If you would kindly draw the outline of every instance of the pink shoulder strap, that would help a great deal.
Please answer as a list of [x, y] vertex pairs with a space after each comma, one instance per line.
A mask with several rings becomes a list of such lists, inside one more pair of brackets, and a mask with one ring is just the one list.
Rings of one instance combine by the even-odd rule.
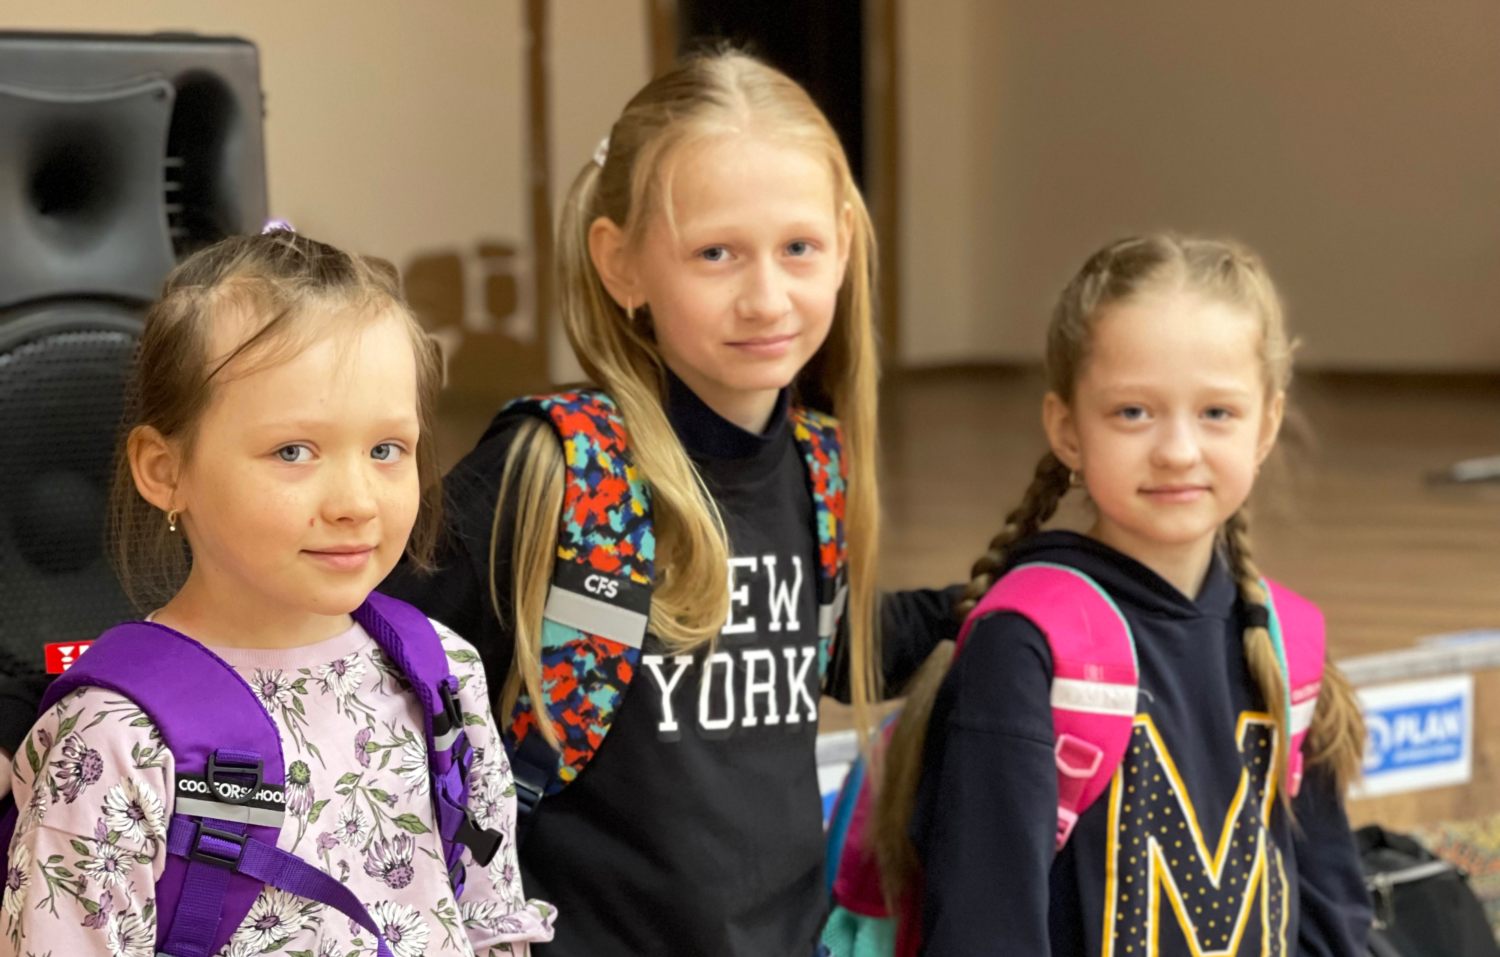
[[1270, 633], [1283, 667], [1290, 736], [1287, 787], [1289, 796], [1295, 796], [1300, 789], [1304, 766], [1303, 745], [1314, 715], [1321, 684], [1326, 652], [1326, 635], [1324, 617], [1316, 605], [1294, 592], [1269, 579], [1263, 579], [1271, 602], [1268, 611]]
[[998, 612], [1012, 612], [1028, 618], [1045, 636], [1053, 658], [1054, 676], [1050, 692], [1055, 733], [1059, 790], [1057, 848], [1064, 846], [1078, 817], [1103, 794], [1128, 747], [1137, 706], [1139, 678], [1133, 638], [1126, 620], [1106, 592], [1089, 576], [1060, 564], [1036, 563], [1014, 567], [995, 584], [965, 620], [957, 640], [960, 652], [977, 620]]

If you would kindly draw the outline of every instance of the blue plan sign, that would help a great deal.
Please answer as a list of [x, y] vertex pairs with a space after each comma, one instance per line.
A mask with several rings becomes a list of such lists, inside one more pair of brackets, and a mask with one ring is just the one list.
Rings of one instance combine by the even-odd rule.
[[1356, 792], [1357, 797], [1370, 797], [1467, 783], [1471, 780], [1473, 735], [1473, 675], [1451, 677], [1358, 689], [1368, 731], [1363, 784]]

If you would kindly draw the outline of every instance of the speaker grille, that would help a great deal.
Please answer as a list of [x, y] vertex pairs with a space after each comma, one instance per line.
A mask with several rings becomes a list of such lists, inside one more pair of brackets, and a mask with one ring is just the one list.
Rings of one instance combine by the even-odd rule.
[[106, 507], [116, 438], [121, 421], [125, 383], [138, 335], [138, 322], [127, 313], [104, 306], [67, 305], [36, 312], [0, 327], [0, 507], [0, 669], [15, 674], [40, 669], [42, 643], [90, 638], [132, 613], [104, 553]]

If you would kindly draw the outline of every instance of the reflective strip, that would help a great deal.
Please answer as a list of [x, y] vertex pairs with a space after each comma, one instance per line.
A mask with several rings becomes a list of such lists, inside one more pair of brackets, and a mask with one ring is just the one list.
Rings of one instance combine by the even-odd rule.
[[178, 793], [175, 803], [175, 812], [183, 815], [278, 828], [283, 825], [284, 811], [247, 805], [236, 805], [200, 798], [186, 797]]
[[619, 642], [630, 647], [639, 649], [642, 645], [648, 622], [648, 616], [595, 598], [553, 586], [549, 592], [544, 618], [558, 624]]
[[1053, 678], [1050, 701], [1053, 708], [1077, 712], [1117, 715], [1133, 717], [1136, 713], [1138, 690], [1136, 685], [1117, 684], [1062, 678]]
[[835, 634], [844, 611], [848, 596], [848, 587], [841, 585], [832, 603], [819, 605], [818, 634], [820, 638], [832, 638]]
[[1295, 735], [1306, 732], [1310, 728], [1318, 699], [1314, 697], [1302, 703], [1293, 705], [1290, 710], [1291, 734]]
[[435, 751], [447, 751], [452, 747], [462, 729], [461, 727], [455, 726], [444, 733], [435, 737], [433, 743]]

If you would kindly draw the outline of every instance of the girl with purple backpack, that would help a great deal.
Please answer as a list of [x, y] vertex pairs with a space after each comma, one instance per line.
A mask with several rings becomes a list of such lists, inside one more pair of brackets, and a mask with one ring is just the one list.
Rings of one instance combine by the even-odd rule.
[[512, 775], [491, 714], [484, 672], [470, 644], [409, 607], [371, 591], [404, 554], [426, 561], [437, 525], [437, 473], [429, 426], [441, 375], [440, 357], [401, 298], [394, 269], [278, 228], [260, 236], [232, 238], [195, 254], [175, 269], [145, 322], [130, 400], [134, 411], [118, 459], [112, 514], [121, 576], [148, 618], [107, 631], [49, 691], [39, 719], [17, 754], [0, 953], [198, 956], [267, 954], [458, 957], [528, 953], [529, 942], [551, 939], [552, 909], [524, 897], [516, 863]]

